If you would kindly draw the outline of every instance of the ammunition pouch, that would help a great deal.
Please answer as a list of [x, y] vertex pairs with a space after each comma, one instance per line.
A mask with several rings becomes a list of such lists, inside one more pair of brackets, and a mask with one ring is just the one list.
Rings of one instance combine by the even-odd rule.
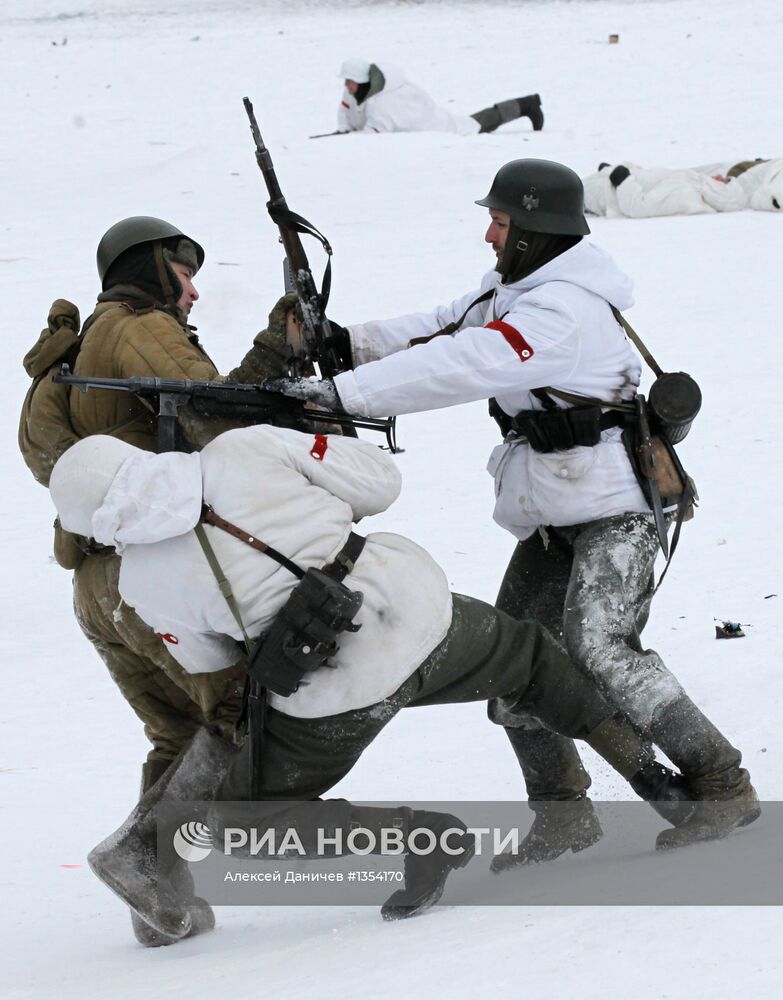
[[[363, 593], [350, 590], [340, 581], [351, 570], [365, 540], [353, 532], [347, 545], [331, 565], [323, 569], [309, 568], [275, 618], [270, 629], [253, 644], [249, 653], [247, 670], [252, 681], [285, 698], [295, 693], [301, 684], [309, 683], [303, 679], [308, 672], [333, 665], [327, 661], [338, 652], [337, 639], [342, 632], [356, 632], [361, 626], [353, 621], [363, 602]], [[353, 550], [346, 556], [349, 546]]]
[[564, 409], [529, 410], [521, 411], [513, 417], [504, 413], [493, 398], [490, 402], [490, 414], [498, 424], [504, 436], [512, 432], [525, 438], [533, 450], [542, 453], [568, 450], [578, 446], [592, 447], [599, 443], [602, 431], [611, 427], [622, 426], [625, 421], [624, 415], [616, 411], [603, 412], [600, 406], [581, 406]]

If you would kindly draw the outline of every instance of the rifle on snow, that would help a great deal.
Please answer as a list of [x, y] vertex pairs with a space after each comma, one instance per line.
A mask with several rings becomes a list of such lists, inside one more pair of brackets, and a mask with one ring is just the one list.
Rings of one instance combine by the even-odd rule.
[[385, 433], [389, 449], [397, 452], [394, 418], [365, 418], [311, 408], [300, 401], [265, 389], [259, 385], [229, 382], [181, 380], [142, 376], [133, 376], [126, 379], [74, 376], [67, 364], [63, 364], [59, 374], [53, 375], [53, 381], [73, 386], [81, 392], [98, 389], [133, 393], [142, 400], [157, 399], [158, 437], [158, 452], [176, 451], [177, 412], [180, 406], [189, 403], [194, 412], [206, 416], [234, 418], [247, 425], [264, 424], [310, 431], [314, 421], [339, 425], [356, 433], [356, 427]]
[[[280, 188], [269, 152], [263, 142], [250, 100], [246, 96], [243, 100], [256, 149], [256, 159], [264, 179], [269, 196], [267, 207], [270, 216], [278, 228], [286, 256], [285, 273], [297, 294], [301, 311], [305, 345], [304, 357], [293, 359], [290, 375], [307, 375], [306, 367], [308, 362], [317, 364], [322, 378], [331, 378], [344, 369], [331, 341], [331, 329], [325, 313], [330, 291], [332, 249], [327, 239], [307, 220], [290, 210]], [[311, 235], [319, 241], [328, 256], [321, 291], [318, 290], [299, 234]]]
[[338, 135], [349, 134], [350, 130], [342, 130], [338, 129], [330, 132], [312, 135], [309, 136], [310, 139], [315, 139], [325, 137], [329, 137]]

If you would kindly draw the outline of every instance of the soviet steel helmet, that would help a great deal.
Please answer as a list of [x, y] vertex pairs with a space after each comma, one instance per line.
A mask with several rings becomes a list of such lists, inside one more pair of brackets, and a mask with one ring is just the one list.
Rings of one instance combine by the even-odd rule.
[[584, 214], [584, 192], [581, 179], [573, 170], [557, 162], [538, 159], [517, 159], [506, 164], [497, 172], [488, 195], [475, 204], [505, 212], [520, 229], [532, 232], [571, 235], [585, 235], [590, 233]]
[[108, 270], [123, 253], [133, 247], [143, 243], [179, 237], [190, 242], [196, 252], [197, 271], [202, 266], [205, 256], [203, 248], [193, 239], [171, 224], [159, 218], [143, 216], [133, 216], [117, 222], [102, 236], [97, 249], [97, 264], [99, 276], [102, 283]]

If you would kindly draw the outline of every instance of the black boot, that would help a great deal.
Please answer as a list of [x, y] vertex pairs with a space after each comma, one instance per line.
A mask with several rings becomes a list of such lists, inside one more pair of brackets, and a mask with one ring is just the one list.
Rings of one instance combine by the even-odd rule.
[[[387, 921], [405, 919], [421, 914], [436, 904], [442, 895], [449, 873], [467, 865], [475, 853], [475, 838], [467, 832], [467, 828], [463, 822], [453, 815], [405, 808], [400, 811], [404, 816], [402, 828], [406, 841], [410, 833], [420, 827], [430, 831], [439, 839], [432, 852], [420, 855], [409, 851], [405, 857], [405, 887], [393, 893], [381, 908], [381, 917]], [[446, 841], [449, 850], [462, 852], [454, 855], [442, 849], [441, 836], [449, 830], [456, 831], [449, 834]]]
[[[194, 915], [203, 921], [202, 930], [212, 929], [214, 918], [206, 903], [192, 896], [192, 884], [184, 864], [163, 882], [159, 881], [157, 850], [157, 807], [161, 802], [210, 800], [216, 792], [237, 749], [205, 729], [201, 729], [139, 803], [122, 826], [89, 853], [88, 862], [92, 871], [134, 911], [154, 931], [173, 942], [187, 936], [194, 928]], [[190, 895], [183, 898], [178, 893], [190, 884]]]
[[541, 105], [541, 100], [539, 94], [534, 94], [518, 98], [519, 112], [519, 117], [529, 117], [534, 131], [539, 131], [543, 129], [544, 121], [544, 117]]
[[654, 751], [649, 739], [639, 735], [628, 720], [620, 713], [603, 722], [586, 737], [586, 742], [621, 775], [627, 780], [634, 792], [647, 802], [661, 816], [673, 825], [684, 822], [693, 810], [692, 795], [683, 777], [656, 761]]
[[641, 769], [628, 781], [634, 792], [651, 806], [659, 815], [673, 826], [677, 826], [685, 822], [692, 815], [694, 808], [693, 795], [684, 777], [661, 764], [654, 759]]
[[741, 767], [741, 754], [699, 710], [685, 694], [665, 708], [653, 720], [651, 732], [658, 746], [681, 771], [696, 802], [691, 816], [674, 829], [662, 832], [655, 841], [658, 850], [670, 850], [700, 842], [721, 839], [737, 828], [753, 822], [760, 814], [758, 798], [747, 771]]
[[520, 98], [504, 101], [470, 115], [480, 124], [480, 133], [489, 133], [494, 131], [501, 125], [522, 117], [529, 117], [534, 130], [538, 131], [543, 128], [544, 120], [540, 97], [537, 93]]
[[[214, 913], [208, 903], [199, 897], [194, 896], [192, 876], [183, 865], [175, 874], [168, 875], [177, 879], [177, 895], [188, 901], [188, 910], [191, 920], [191, 927], [186, 937], [192, 937], [214, 929], [215, 923]], [[144, 947], [159, 947], [171, 945], [181, 939], [162, 934], [145, 922], [132, 908], [130, 912], [133, 933], [137, 941]], [[144, 796], [164, 774], [172, 762], [154, 759], [143, 764], [140, 798]]]
[[[415, 810], [405, 806], [392, 807], [358, 806], [343, 800], [327, 800], [305, 804], [317, 807], [317, 811], [296, 805], [291, 811], [281, 810], [279, 802], [269, 802], [270, 815], [260, 823], [262, 830], [268, 822], [274, 829], [296, 829], [303, 852], [302, 858], [317, 859], [350, 856], [351, 852], [345, 845], [350, 832], [360, 829], [367, 834], [372, 844], [369, 852], [385, 858], [404, 855], [404, 887], [395, 892], [381, 907], [381, 916], [387, 921], [405, 919], [422, 913], [437, 903], [443, 893], [449, 873], [468, 864], [475, 852], [475, 838], [467, 833], [467, 826], [454, 815], [432, 811]], [[434, 835], [436, 842], [432, 851], [420, 854], [407, 850], [412, 833], [420, 829]], [[219, 809], [209, 815], [209, 829], [221, 838], [224, 820]], [[427, 849], [431, 839], [422, 831], [413, 841], [420, 851]], [[399, 831], [393, 844], [400, 844], [399, 848], [383, 850], [390, 831]], [[321, 844], [321, 835], [325, 829], [329, 831], [330, 847], [325, 851]], [[258, 803], [257, 825], [263, 812], [264, 803]], [[446, 851], [441, 845], [445, 833]]]

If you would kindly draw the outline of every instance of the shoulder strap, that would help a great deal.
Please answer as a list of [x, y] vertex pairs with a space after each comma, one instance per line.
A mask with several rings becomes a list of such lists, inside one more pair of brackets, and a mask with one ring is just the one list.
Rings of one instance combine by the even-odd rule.
[[251, 644], [242, 620], [237, 603], [230, 584], [226, 577], [212, 546], [208, 539], [202, 523], [198, 522], [194, 529], [196, 535], [222, 594], [242, 634], [246, 650], [249, 655]]
[[[625, 412], [633, 412], [634, 408], [633, 403], [611, 402], [594, 397], [583, 396], [549, 387], [545, 387], [531, 391], [542, 403], [547, 410], [551, 408], [547, 403], [547, 397], [554, 396], [574, 406], [598, 406]], [[636, 347], [642, 357], [658, 378], [664, 373], [639, 336], [616, 307], [610, 304], [610, 308], [616, 320]]]
[[629, 338], [634, 344], [644, 360], [653, 371], [658, 378], [662, 375], [663, 371], [658, 364], [639, 336], [616, 307], [610, 304], [611, 310], [616, 320], [622, 327]]
[[[267, 700], [266, 690], [259, 685], [247, 675], [243, 690], [240, 711], [235, 723], [235, 734], [239, 733], [247, 722], [251, 753], [251, 762], [250, 787], [251, 797], [257, 797], [261, 762], [263, 755], [265, 720]], [[201, 522], [195, 526], [194, 531], [216, 580], [221, 593], [241, 631], [247, 656], [250, 657], [252, 648], [251, 641], [246, 631], [233, 591]]]
[[303, 578], [305, 573], [299, 566], [272, 547], [235, 525], [219, 516], [210, 505], [204, 504], [202, 508], [201, 521], [219, 528], [258, 551], [273, 559], [299, 579]]

